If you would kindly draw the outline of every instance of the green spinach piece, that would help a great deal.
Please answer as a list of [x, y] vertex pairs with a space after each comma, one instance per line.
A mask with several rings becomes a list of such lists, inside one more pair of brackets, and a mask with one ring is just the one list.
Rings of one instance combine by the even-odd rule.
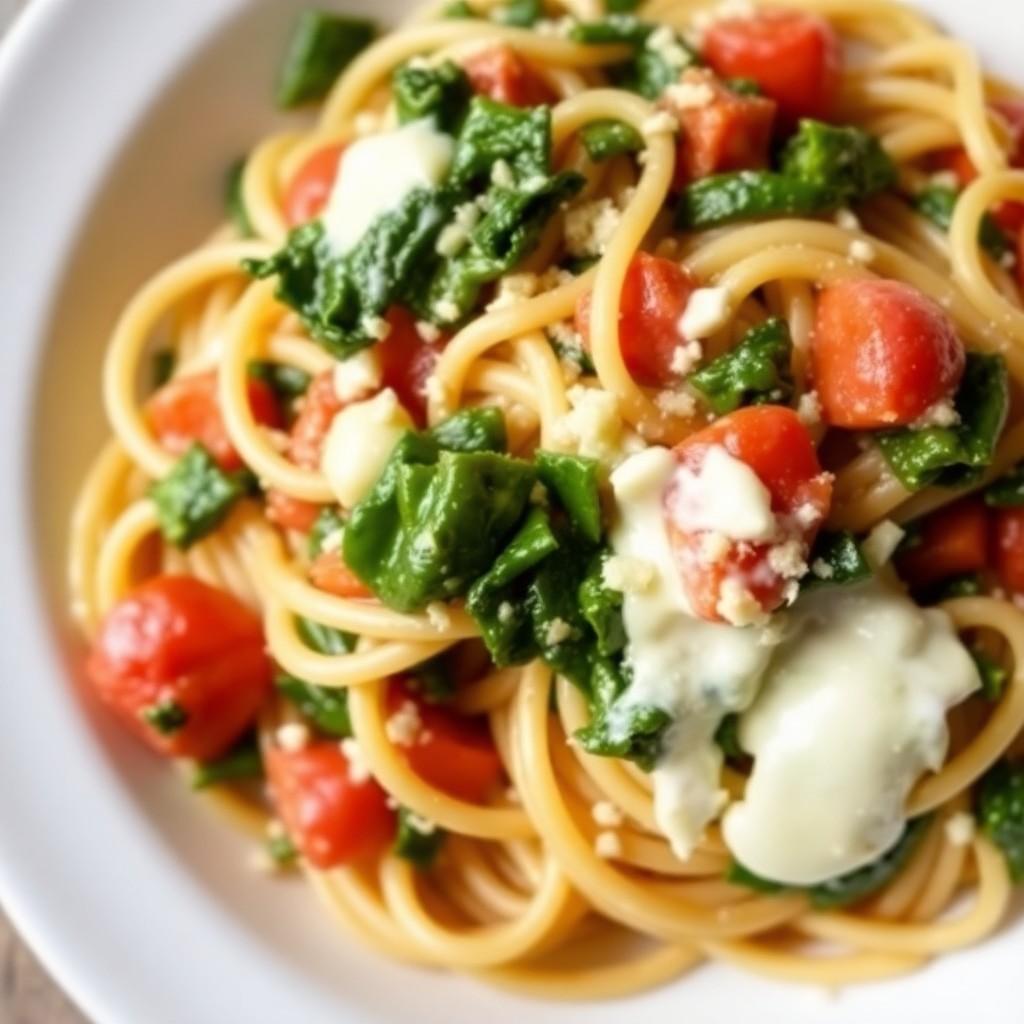
[[750, 329], [738, 345], [691, 375], [689, 383], [701, 393], [713, 412], [720, 416], [733, 411], [743, 405], [768, 403], [785, 404], [791, 398], [793, 389], [791, 366], [792, 343], [788, 325], [780, 318], [772, 318]]
[[301, 641], [312, 650], [318, 653], [333, 656], [337, 656], [349, 653], [355, 649], [356, 637], [330, 626], [325, 625], [299, 615], [296, 619], [297, 633]]
[[459, 66], [449, 60], [438, 66], [426, 68], [405, 64], [396, 69], [393, 78], [393, 91], [399, 122], [403, 124], [426, 118], [432, 118], [439, 131], [454, 134], [465, 116], [472, 92], [467, 75]]
[[535, 462], [539, 479], [549, 491], [554, 493], [567, 513], [574, 529], [592, 543], [597, 544], [603, 533], [601, 505], [598, 485], [600, 466], [595, 459], [540, 450], [536, 453]]
[[735, 94], [741, 96], [756, 97], [764, 94], [759, 82], [751, 78], [739, 77], [733, 77], [725, 80], [726, 87]]
[[788, 891], [805, 892], [813, 907], [820, 910], [831, 910], [857, 903], [881, 889], [896, 877], [905, 866], [923, 838], [932, 822], [931, 816], [925, 816], [909, 822], [897, 843], [875, 861], [861, 868], [811, 887], [794, 888], [760, 876], [750, 871], [737, 862], [733, 862], [726, 877], [729, 882], [766, 894], [775, 894]]
[[454, 184], [465, 186], [489, 182], [493, 165], [503, 159], [514, 171], [519, 182], [538, 176], [548, 177], [551, 157], [551, 110], [547, 107], [518, 108], [477, 95], [471, 102], [467, 116], [458, 136], [450, 175]]
[[453, 20], [470, 19], [476, 19], [478, 16], [470, 5], [464, 0], [454, 0], [443, 9], [442, 18]]
[[945, 578], [926, 587], [914, 590], [913, 596], [916, 602], [923, 605], [930, 605], [961, 597], [976, 596], [982, 593], [984, 589], [981, 577], [976, 573], [964, 573]]
[[319, 513], [308, 536], [308, 550], [310, 557], [314, 559], [321, 554], [327, 539], [339, 534], [344, 528], [344, 520], [336, 506], [325, 506]]
[[281, 71], [277, 89], [277, 102], [280, 107], [288, 109], [321, 99], [325, 96], [339, 75], [358, 54], [370, 44], [376, 34], [376, 25], [370, 20], [343, 16], [316, 10], [307, 10], [300, 15], [292, 35]]
[[249, 377], [260, 380], [267, 384], [281, 403], [286, 405], [291, 403], [306, 393], [311, 381], [310, 375], [299, 368], [288, 364], [259, 360], [253, 360], [248, 365]]
[[690, 184], [681, 194], [676, 212], [677, 226], [687, 229], [702, 229], [751, 219], [790, 216], [810, 216], [835, 210], [843, 205], [830, 187], [793, 178], [772, 171], [748, 170], [713, 175]]
[[171, 348], [160, 348], [152, 353], [151, 376], [153, 390], [158, 390], [170, 380], [173, 374], [177, 359], [175, 350]]
[[520, 520], [537, 476], [531, 464], [491, 452], [445, 452], [432, 436], [410, 432], [399, 442], [373, 490], [352, 511], [344, 533], [343, 558], [347, 566], [390, 608], [413, 612], [436, 600], [447, 600], [466, 593], [473, 581], [489, 568]]
[[403, 807], [399, 809], [397, 831], [393, 849], [395, 855], [410, 862], [420, 869], [429, 868], [435, 860], [446, 838], [445, 831], [430, 822], [427, 831], [422, 830], [428, 825], [410, 810]]
[[1024, 764], [1004, 760], [996, 764], [983, 778], [976, 800], [976, 811], [979, 823], [986, 834], [1002, 851], [1007, 861], [1012, 879], [1018, 883], [1024, 881]]
[[507, 448], [507, 437], [504, 416], [499, 409], [492, 407], [462, 409], [445, 420], [431, 428], [430, 435], [441, 449], [452, 452], [505, 452]]
[[1009, 673], [1006, 669], [979, 647], [973, 645], [969, 650], [978, 670], [982, 682], [981, 693], [984, 698], [992, 703], [998, 701], [1002, 696], [1009, 678]]
[[168, 737], [174, 735], [186, 726], [190, 719], [188, 712], [174, 698], [167, 698], [142, 709], [141, 714], [142, 719], [161, 736]]
[[984, 496], [985, 503], [990, 507], [1001, 508], [1024, 506], [1024, 462], [1016, 465], [1013, 469], [996, 480], [985, 489]]
[[581, 140], [590, 159], [595, 162], [603, 161], [622, 154], [639, 151], [644, 147], [643, 137], [632, 126], [622, 121], [611, 119], [590, 122], [581, 131]]
[[456, 687], [444, 653], [417, 665], [410, 670], [410, 687], [422, 695], [427, 702], [436, 704], [448, 702], [455, 695]]
[[801, 588], [806, 590], [821, 585], [847, 585], [861, 582], [871, 578], [872, 571], [859, 544], [853, 534], [847, 531], [824, 531], [818, 534], [809, 557], [810, 571], [801, 584]]
[[276, 675], [275, 684], [280, 693], [288, 699], [304, 717], [313, 722], [320, 731], [341, 738], [352, 737], [352, 726], [349, 712], [347, 689], [318, 686], [283, 672]]
[[714, 740], [727, 760], [736, 761], [747, 759], [748, 755], [741, 746], [739, 738], [739, 726], [740, 718], [738, 714], [732, 713], [724, 717], [714, 735]]
[[544, 12], [541, 0], [510, 0], [512, 1], [493, 10], [492, 19], [498, 23], [514, 27], [529, 28], [535, 25], [543, 16]]
[[[913, 198], [914, 208], [923, 216], [943, 231], [949, 231], [959, 196], [956, 190], [943, 186], [931, 185]], [[1011, 245], [1005, 234], [991, 215], [986, 213], [981, 220], [979, 227], [979, 242], [989, 255], [998, 262], [1011, 250]]]
[[877, 435], [878, 444], [894, 475], [910, 490], [914, 491], [933, 484], [946, 487], [966, 486], [975, 481], [989, 464], [1007, 415], [1008, 405], [1008, 376], [1005, 362], [1001, 356], [969, 353], [964, 375], [955, 398], [955, 405], [960, 417], [959, 424], [949, 427], [911, 428], [882, 432]]
[[246, 239], [254, 237], [255, 233], [244, 202], [242, 186], [243, 177], [247, 162], [247, 158], [243, 157], [235, 161], [230, 167], [225, 178], [224, 191], [225, 207], [231, 221], [242, 238]]
[[216, 529], [223, 521], [233, 505], [246, 491], [238, 478], [224, 472], [200, 443], [196, 442], [183, 455], [164, 479], [150, 486], [149, 495], [155, 506], [162, 535], [168, 543], [184, 550]]
[[192, 774], [191, 785], [194, 790], [201, 790], [220, 784], [263, 778], [264, 773], [261, 755], [256, 737], [251, 733], [246, 736], [227, 753], [218, 759], [197, 764]]

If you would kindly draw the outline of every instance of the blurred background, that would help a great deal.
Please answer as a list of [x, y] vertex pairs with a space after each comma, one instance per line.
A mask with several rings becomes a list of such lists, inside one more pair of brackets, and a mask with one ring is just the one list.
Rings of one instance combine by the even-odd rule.
[[[18, 937], [0, 909], [0, 1024], [87, 1024], [86, 1020], [67, 1000]], [[29, 4], [32, 0], [0, 0], [0, 38], [4, 35], [17, 13]]]

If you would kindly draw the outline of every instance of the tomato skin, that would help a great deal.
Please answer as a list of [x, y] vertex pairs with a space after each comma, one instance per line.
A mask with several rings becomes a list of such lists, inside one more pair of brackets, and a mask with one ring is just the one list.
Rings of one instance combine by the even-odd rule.
[[307, 534], [313, 529], [323, 505], [294, 498], [282, 491], [271, 489], [266, 492], [265, 512], [268, 519], [283, 529]]
[[395, 833], [395, 813], [387, 805], [387, 794], [372, 777], [356, 783], [351, 779], [349, 762], [338, 743], [325, 741], [312, 744], [298, 751], [287, 751], [277, 748], [269, 750], [265, 758], [267, 772], [276, 808], [289, 834], [304, 857], [317, 868], [324, 870], [381, 854], [392, 841]]
[[828, 286], [819, 297], [812, 347], [813, 376], [828, 424], [851, 429], [874, 429], [914, 423], [933, 405], [953, 395], [964, 371], [965, 353], [950, 317], [936, 302], [907, 284], [886, 280], [852, 280]]
[[326, 146], [312, 153], [302, 165], [289, 184], [284, 197], [284, 213], [287, 224], [292, 227], [307, 223], [320, 215], [327, 203], [337, 176], [344, 148], [340, 143]]
[[[102, 623], [87, 662], [87, 672], [101, 699], [147, 744], [161, 754], [207, 760], [222, 755], [253, 721], [271, 687], [272, 666], [266, 655], [261, 621], [233, 596], [190, 577], [158, 575], [136, 588], [112, 609]], [[171, 699], [188, 715], [184, 725], [166, 736], [142, 718], [143, 711]]]
[[1006, 508], [997, 510], [994, 516], [993, 562], [1001, 585], [1008, 591], [1014, 594], [1024, 593], [1024, 508]]
[[[639, 252], [633, 257], [624, 279], [619, 315], [619, 343], [624, 362], [630, 375], [641, 384], [653, 386], [666, 385], [675, 381], [677, 376], [671, 369], [674, 353], [685, 341], [679, 329], [679, 321], [697, 285], [684, 268], [669, 260]], [[575, 326], [585, 346], [589, 345], [591, 309], [591, 295], [588, 291], [578, 300], [575, 316]]]
[[373, 596], [372, 592], [345, 564], [338, 551], [324, 551], [319, 554], [310, 568], [310, 579], [314, 586], [341, 598], [369, 598]]
[[394, 390], [401, 404], [420, 428], [426, 426], [427, 414], [426, 386], [446, 345], [447, 335], [432, 343], [425, 342], [418, 333], [415, 320], [405, 308], [396, 306], [391, 308], [386, 316], [390, 329], [389, 334], [375, 346], [382, 367], [382, 386]]
[[428, 703], [407, 686], [394, 681], [388, 689], [386, 704], [388, 716], [392, 715], [410, 701], [416, 706], [421, 726], [411, 743], [399, 746], [413, 771], [429, 784], [454, 797], [472, 803], [482, 803], [504, 777], [503, 767], [488, 729], [481, 720], [462, 715], [438, 705]]
[[958, 574], [981, 571], [988, 563], [989, 539], [989, 519], [987, 507], [979, 497], [966, 497], [929, 516], [924, 522], [919, 542], [897, 558], [899, 574], [913, 586], [921, 587]]
[[732, 541], [723, 556], [709, 562], [703, 552], [709, 532], [683, 529], [673, 514], [680, 477], [675, 475], [665, 490], [665, 519], [669, 537], [687, 595], [696, 615], [710, 622], [728, 621], [720, 609], [724, 585], [731, 580], [739, 583], [765, 614], [775, 610], [785, 601], [789, 581], [769, 564], [769, 552], [776, 543], [797, 540], [804, 557], [829, 509], [833, 478], [822, 470], [810, 435], [793, 410], [766, 404], [737, 410], [687, 438], [674, 450], [681, 467], [698, 474], [711, 447], [720, 446], [752, 469], [771, 496], [771, 507], [780, 527], [780, 537], [769, 542]]
[[[216, 370], [203, 373], [175, 378], [155, 393], [146, 406], [147, 420], [160, 445], [173, 455], [183, 455], [194, 442], [200, 442], [225, 471], [241, 468], [243, 463], [231, 441], [218, 404], [218, 386]], [[261, 380], [251, 379], [246, 383], [250, 407], [256, 422], [268, 427], [277, 428], [281, 422], [277, 400], [271, 388]]]
[[713, 95], [711, 102], [700, 106], [677, 109], [668, 97], [660, 103], [678, 116], [680, 126], [674, 182], [674, 188], [681, 189], [688, 183], [719, 172], [766, 167], [777, 107], [775, 101], [759, 96], [742, 96], [729, 89], [711, 72], [705, 69], [692, 69], [683, 74], [682, 83], [711, 88]]
[[519, 107], [528, 107], [554, 103], [557, 96], [535, 69], [511, 47], [506, 45], [497, 45], [463, 57], [462, 66], [468, 76], [474, 92], [500, 102]]
[[757, 81], [765, 95], [778, 102], [781, 119], [790, 124], [804, 117], [829, 120], [834, 113], [841, 83], [844, 63], [842, 45], [836, 32], [824, 18], [809, 13], [786, 9], [764, 9], [749, 17], [739, 17], [717, 21], [708, 28], [703, 47], [704, 60], [723, 78], [749, 78]]

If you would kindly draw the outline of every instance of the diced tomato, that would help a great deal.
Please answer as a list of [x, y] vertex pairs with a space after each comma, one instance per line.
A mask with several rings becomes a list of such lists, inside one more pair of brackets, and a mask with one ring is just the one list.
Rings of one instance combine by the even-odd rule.
[[389, 716], [406, 709], [408, 703], [416, 709], [409, 716], [413, 723], [418, 723], [406, 742], [401, 743], [400, 747], [413, 771], [431, 785], [454, 797], [470, 802], [479, 803], [485, 800], [503, 778], [503, 768], [489, 731], [481, 720], [456, 713], [438, 705], [430, 704], [401, 683], [395, 682], [388, 688], [387, 709]]
[[966, 150], [961, 147], [938, 150], [930, 156], [928, 163], [933, 171], [948, 171], [954, 174], [961, 188], [971, 183], [979, 175]]
[[674, 184], [676, 188], [682, 188], [689, 182], [719, 172], [766, 167], [776, 111], [775, 101], [759, 96], [744, 96], [730, 90], [711, 72], [705, 69], [690, 69], [681, 77], [684, 85], [711, 90], [712, 97], [708, 103], [680, 107], [673, 102], [671, 89], [660, 104], [676, 113], [680, 126]]
[[395, 306], [389, 311], [386, 318], [390, 328], [388, 335], [374, 347], [381, 362], [383, 388], [393, 388], [402, 405], [420, 428], [426, 425], [427, 410], [426, 388], [428, 380], [434, 371], [447, 339], [443, 339], [427, 344], [418, 333], [414, 318], [405, 308]]
[[336, 144], [327, 146], [314, 152], [303, 164], [288, 185], [284, 199], [285, 219], [291, 228], [308, 222], [320, 215], [327, 203], [337, 176], [344, 146]]
[[993, 558], [997, 575], [1003, 587], [1014, 594], [1024, 594], [1024, 507], [999, 509], [994, 514], [994, 531]]
[[990, 106], [1005, 118], [1011, 132], [1010, 161], [1011, 165], [1017, 167], [1024, 165], [1024, 99], [1004, 98], [992, 101]]
[[965, 351], [950, 317], [937, 303], [908, 284], [887, 280], [849, 280], [827, 287], [819, 297], [812, 347], [813, 376], [828, 424], [853, 429], [875, 429], [914, 423], [930, 408], [952, 396], [964, 371]]
[[[674, 450], [680, 467], [667, 484], [664, 497], [666, 526], [685, 589], [696, 614], [707, 621], [729, 621], [739, 625], [757, 621], [780, 606], [792, 593], [817, 530], [827, 514], [831, 499], [832, 477], [821, 469], [810, 434], [792, 409], [767, 405], [740, 409], [688, 438]], [[774, 526], [769, 525], [768, 536], [731, 537], [716, 527], [696, 524], [708, 517], [699, 482], [713, 449], [721, 449], [753, 471], [769, 494]]]
[[314, 561], [310, 569], [310, 579], [314, 586], [341, 598], [368, 598], [373, 596], [371, 591], [352, 571], [343, 561], [338, 551], [323, 551]]
[[[162, 447], [174, 455], [181, 455], [195, 442], [200, 442], [223, 469], [239, 469], [243, 462], [232, 444], [218, 404], [217, 371], [210, 372], [175, 378], [154, 394], [147, 406], [146, 413], [149, 424]], [[274, 393], [265, 382], [251, 378], [247, 384], [249, 404], [256, 422], [274, 428], [281, 426], [280, 412]]]
[[781, 118], [788, 124], [805, 117], [828, 120], [833, 114], [838, 97], [844, 64], [842, 45], [836, 32], [824, 18], [804, 11], [768, 8], [748, 17], [736, 17], [716, 21], [707, 29], [703, 49], [704, 60], [723, 78], [750, 78], [757, 82], [765, 94], [778, 103]]
[[[634, 257], [624, 279], [619, 315], [619, 345], [628, 371], [635, 380], [644, 385], [665, 385], [674, 381], [676, 376], [671, 367], [676, 350], [685, 342], [680, 330], [679, 321], [696, 286], [689, 274], [678, 263], [639, 251]], [[574, 323], [585, 345], [589, 345], [591, 309], [591, 295], [588, 291], [578, 301]]]
[[317, 742], [295, 752], [274, 748], [267, 753], [266, 767], [274, 804], [289, 834], [304, 857], [316, 867], [324, 870], [381, 854], [393, 840], [396, 826], [394, 811], [387, 806], [387, 794], [373, 778], [353, 780], [350, 763], [337, 742]]
[[497, 45], [468, 55], [461, 61], [474, 92], [500, 102], [520, 107], [527, 107], [553, 103], [558, 97], [536, 70], [509, 45]]
[[102, 700], [138, 735], [155, 750], [165, 755], [208, 760], [225, 752], [254, 719], [270, 689], [272, 666], [266, 654], [261, 621], [233, 596], [190, 577], [158, 576], [145, 582], [114, 606], [102, 623], [87, 661], [88, 674]]
[[307, 534], [313, 527], [320, 513], [322, 505], [293, 497], [280, 490], [271, 489], [266, 492], [266, 503], [265, 510], [268, 520], [284, 529]]
[[951, 576], [979, 571], [988, 564], [988, 512], [983, 500], [968, 496], [929, 516], [923, 524], [919, 542], [899, 556], [897, 564], [901, 576], [914, 586], [925, 586]]

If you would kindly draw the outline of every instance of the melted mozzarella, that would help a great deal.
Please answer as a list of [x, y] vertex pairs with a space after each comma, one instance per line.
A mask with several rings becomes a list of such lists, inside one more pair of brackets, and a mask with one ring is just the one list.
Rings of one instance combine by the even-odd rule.
[[349, 405], [335, 415], [325, 439], [321, 460], [321, 469], [340, 504], [350, 509], [367, 494], [379, 478], [395, 446], [406, 431], [414, 429], [414, 425], [409, 415], [399, 402], [393, 390], [386, 389], [371, 399]]
[[743, 801], [728, 810], [723, 825], [726, 843], [740, 862], [759, 874], [788, 884], [811, 885], [855, 869], [875, 860], [897, 841], [905, 825], [904, 801], [921, 774], [941, 767], [949, 744], [945, 713], [979, 686], [978, 672], [944, 612], [917, 608], [908, 598], [875, 581], [856, 587], [813, 592], [795, 612], [798, 632], [777, 651], [759, 698], [741, 720], [740, 740], [756, 761]]
[[707, 448], [706, 454], [696, 471], [684, 465], [677, 468], [669, 507], [674, 523], [686, 532], [713, 531], [735, 540], [770, 541], [776, 533], [776, 521], [772, 511], [770, 493], [751, 467], [718, 444]]
[[665, 529], [662, 495], [678, 464], [667, 448], [650, 448], [626, 460], [611, 476], [619, 518], [610, 538], [616, 555], [648, 567], [647, 584], [624, 592], [623, 615], [629, 642], [625, 655], [633, 680], [617, 706], [625, 730], [629, 708], [647, 704], [667, 710], [675, 720], [665, 738], [665, 751], [653, 774], [656, 819], [679, 857], [688, 857], [708, 823], [721, 812], [725, 799], [720, 780], [723, 756], [712, 739], [725, 714], [745, 709], [753, 699], [771, 653], [771, 639], [762, 631], [700, 621], [691, 614]]
[[409, 123], [396, 130], [366, 137], [354, 143], [346, 149], [332, 193], [322, 218], [327, 239], [336, 254], [343, 255], [355, 245], [379, 216], [393, 209], [411, 192], [419, 187], [432, 187], [440, 183], [447, 173], [452, 157], [454, 145], [452, 138], [437, 131], [430, 118]]

